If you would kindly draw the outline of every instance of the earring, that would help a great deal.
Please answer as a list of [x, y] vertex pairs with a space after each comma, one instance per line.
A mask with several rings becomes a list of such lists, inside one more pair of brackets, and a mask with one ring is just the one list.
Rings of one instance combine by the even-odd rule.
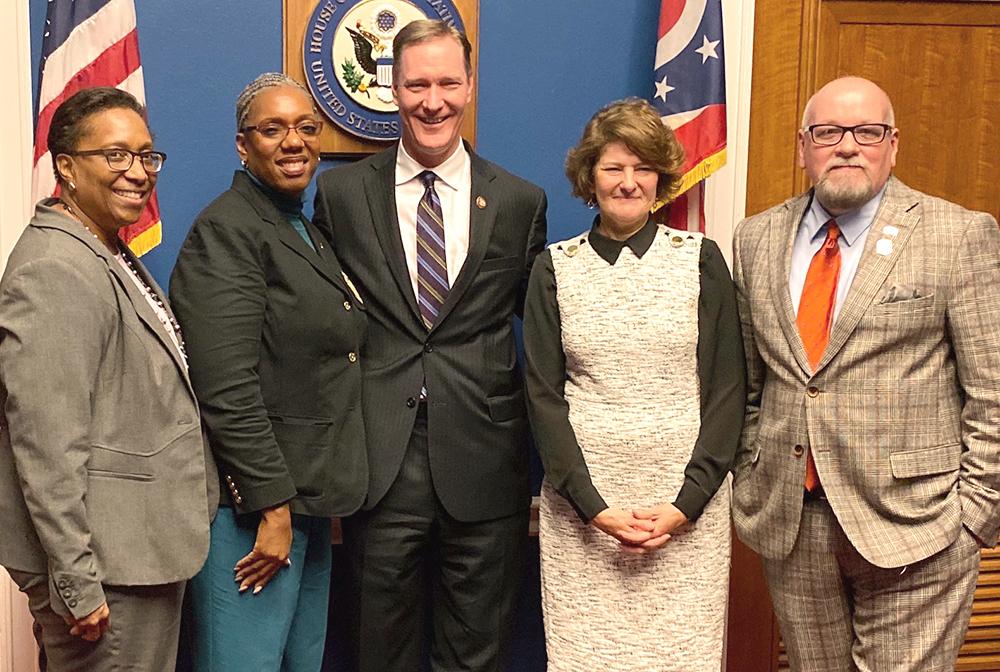
[[241, 161], [241, 165], [245, 170], [247, 167], [247, 163], [245, 159], [244, 159], [242, 160]]
[[68, 185], [70, 191], [74, 191], [76, 190], [76, 186], [74, 182], [70, 181], [69, 180]]
[[597, 206], [597, 202], [595, 198], [591, 197], [586, 203], [587, 207], [592, 210], [596, 208]]

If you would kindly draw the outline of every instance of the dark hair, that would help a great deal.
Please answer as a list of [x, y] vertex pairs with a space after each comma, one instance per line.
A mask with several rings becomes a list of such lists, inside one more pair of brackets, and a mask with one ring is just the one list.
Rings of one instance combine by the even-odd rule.
[[53, 169], [57, 181], [62, 181], [56, 165], [57, 156], [77, 150], [80, 138], [85, 134], [88, 119], [98, 113], [112, 109], [126, 109], [134, 111], [146, 120], [146, 110], [131, 93], [111, 87], [94, 87], [82, 89], [60, 104], [53, 115], [47, 137], [47, 144], [51, 157]]
[[393, 39], [393, 58], [392, 75], [394, 84], [398, 80], [399, 66], [403, 50], [408, 46], [440, 38], [447, 37], [453, 39], [462, 47], [465, 67], [467, 77], [471, 77], [472, 70], [471, 59], [471, 44], [465, 34], [444, 21], [427, 19], [412, 21], [403, 27]]
[[658, 112], [647, 101], [634, 97], [611, 103], [600, 110], [587, 123], [580, 141], [568, 154], [564, 170], [572, 186], [572, 194], [587, 202], [594, 197], [594, 168], [604, 150], [609, 144], [620, 142], [645, 163], [655, 168], [658, 174], [657, 199], [669, 201], [674, 198], [679, 188], [683, 174], [684, 150], [672, 130], [663, 123]]

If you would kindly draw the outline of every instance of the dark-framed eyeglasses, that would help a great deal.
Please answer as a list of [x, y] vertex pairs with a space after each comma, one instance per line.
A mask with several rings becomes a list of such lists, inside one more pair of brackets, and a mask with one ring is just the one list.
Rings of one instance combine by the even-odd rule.
[[880, 144], [889, 132], [893, 130], [893, 126], [883, 123], [872, 123], [852, 126], [843, 126], [831, 124], [817, 124], [809, 126], [805, 130], [810, 136], [814, 144], [821, 146], [833, 146], [839, 144], [846, 133], [850, 132], [857, 144], [867, 146]]
[[255, 131], [266, 140], [274, 142], [282, 142], [293, 128], [302, 140], [312, 140], [319, 136], [323, 128], [323, 121], [308, 119], [293, 125], [288, 125], [275, 122], [267, 122], [257, 125], [245, 126], [240, 131], [244, 133]]
[[110, 148], [64, 152], [71, 156], [94, 156], [101, 155], [105, 158], [110, 169], [116, 172], [127, 172], [133, 165], [135, 159], [139, 158], [141, 165], [148, 174], [155, 174], [160, 172], [167, 157], [163, 152], [148, 150], [137, 152], [121, 148]]

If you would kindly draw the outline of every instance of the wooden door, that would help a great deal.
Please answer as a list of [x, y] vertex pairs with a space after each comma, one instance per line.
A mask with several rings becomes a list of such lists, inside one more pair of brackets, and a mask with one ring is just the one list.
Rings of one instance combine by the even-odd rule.
[[[749, 161], [746, 214], [758, 213], [808, 188], [808, 181], [797, 165], [795, 135], [806, 100], [824, 83], [841, 75], [861, 75], [879, 83], [893, 100], [901, 141], [895, 174], [912, 187], [1000, 217], [1000, 36], [1000, 2], [977, 1], [897, 2], [877, 0], [756, 0]], [[727, 672], [770, 672], [787, 667], [759, 563], [751, 551], [739, 545], [734, 551], [730, 606]], [[1000, 671], [1000, 551], [985, 551], [969, 634], [956, 669], [960, 671]]]

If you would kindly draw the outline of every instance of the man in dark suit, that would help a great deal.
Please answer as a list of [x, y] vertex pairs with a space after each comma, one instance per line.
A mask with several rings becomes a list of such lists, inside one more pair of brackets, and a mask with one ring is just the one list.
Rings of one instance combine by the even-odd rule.
[[364, 511], [344, 523], [357, 591], [356, 639], [359, 670], [375, 672], [420, 670], [426, 604], [432, 613], [430, 657], [433, 670], [502, 670], [526, 536], [529, 504], [527, 419], [514, 342], [513, 317], [521, 312], [528, 273], [546, 238], [545, 192], [475, 155], [460, 140], [461, 121], [473, 90], [469, 43], [463, 34], [439, 21], [416, 21], [403, 28], [394, 40], [393, 91], [402, 122], [402, 142], [357, 164], [325, 172], [319, 179], [315, 221], [331, 238], [348, 276], [355, 282], [369, 313], [368, 343], [361, 354], [364, 377], [363, 401], [369, 450], [370, 488]]

